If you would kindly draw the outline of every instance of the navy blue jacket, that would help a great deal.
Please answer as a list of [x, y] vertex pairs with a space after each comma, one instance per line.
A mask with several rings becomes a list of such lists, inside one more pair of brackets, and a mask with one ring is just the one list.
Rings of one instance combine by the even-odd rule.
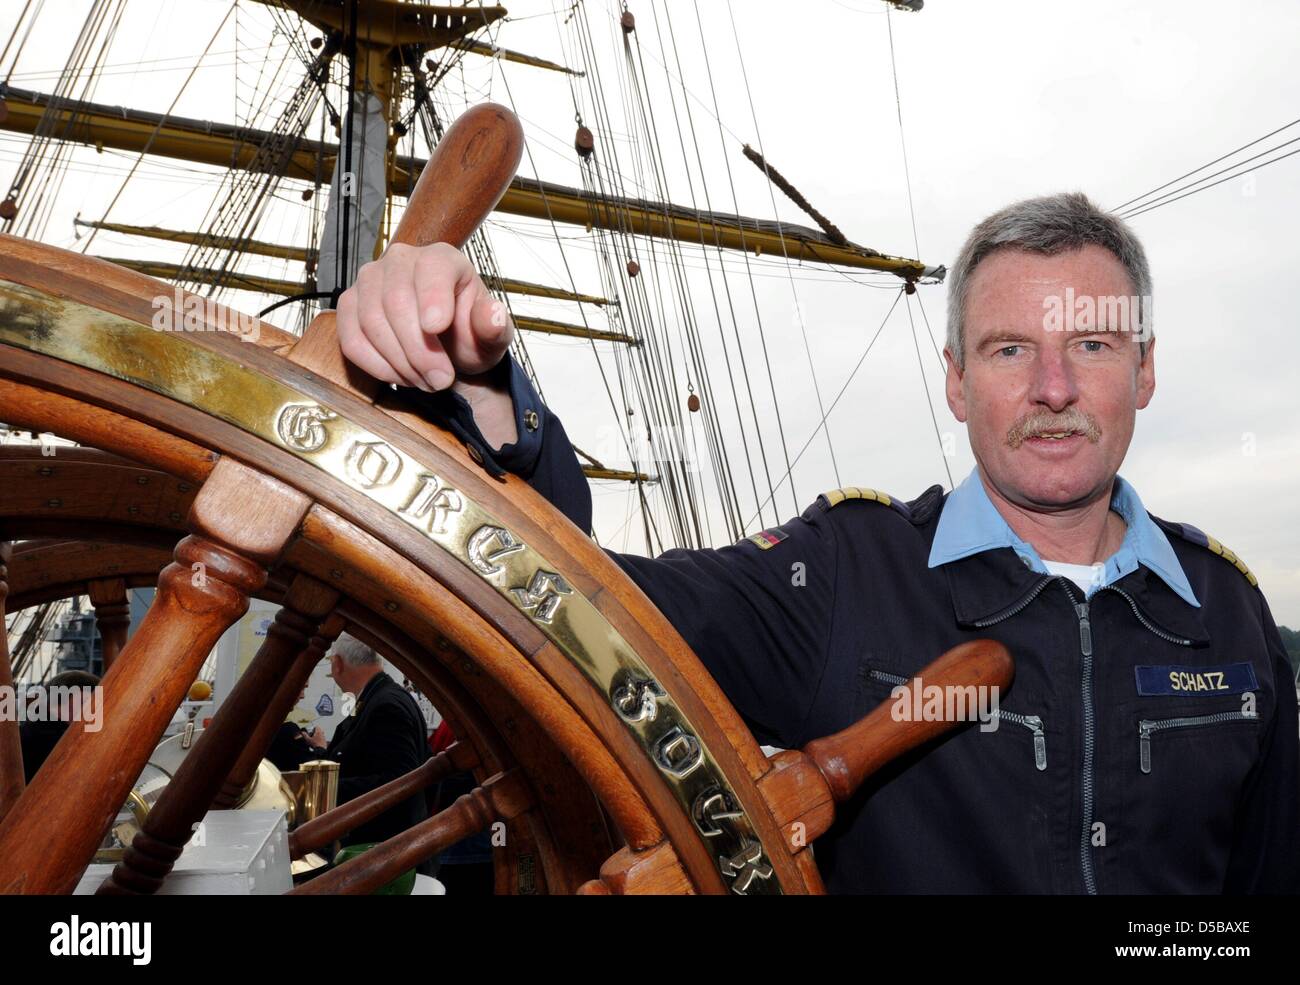
[[[429, 757], [425, 724], [418, 706], [407, 691], [384, 671], [371, 678], [357, 697], [356, 713], [339, 723], [329, 744], [320, 757], [339, 762], [338, 804], [344, 804], [421, 766]], [[349, 832], [341, 841], [344, 845], [382, 842], [414, 826], [428, 817], [423, 791], [417, 793]]]
[[[1004, 642], [1017, 662], [1016, 681], [1001, 698], [997, 730], [968, 726], [916, 750], [870, 779], [814, 848], [819, 867], [831, 892], [960, 893], [1216, 893], [1300, 891], [1300, 733], [1291, 667], [1263, 595], [1243, 567], [1211, 550], [1199, 530], [1159, 519], [1202, 607], [1190, 606], [1144, 566], [1087, 599], [1072, 581], [1030, 570], [1011, 548], [993, 549], [929, 569], [926, 563], [946, 494], [935, 485], [913, 501], [823, 496], [760, 543], [748, 538], [719, 549], [672, 549], [654, 559], [607, 552], [659, 607], [703, 662], [761, 743], [790, 748], [846, 728], [947, 649], [971, 639], [990, 638]], [[428, 411], [456, 431], [488, 469], [518, 472], [586, 532], [591, 530], [591, 492], [559, 420], [544, 407], [519, 367], [508, 357], [498, 369], [515, 402], [519, 440], [498, 450], [488, 447], [459, 395], [419, 396]]]

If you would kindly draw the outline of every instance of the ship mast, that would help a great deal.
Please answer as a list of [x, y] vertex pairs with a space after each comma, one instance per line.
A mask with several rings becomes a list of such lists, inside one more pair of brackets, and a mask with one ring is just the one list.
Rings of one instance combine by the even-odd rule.
[[[838, 244], [820, 230], [791, 223], [779, 223], [754, 217], [690, 208], [666, 202], [612, 195], [598, 196], [577, 188], [518, 176], [496, 208], [502, 213], [689, 243], [705, 242], [758, 255], [782, 255], [782, 237], [793, 261], [891, 273], [905, 280], [942, 279], [943, 268], [892, 255], [852, 243]], [[60, 139], [95, 147], [153, 155], [200, 164], [249, 170], [264, 167], [255, 150], [273, 139], [270, 131], [75, 100], [52, 101], [47, 94], [11, 86], [6, 95], [7, 115], [0, 123], [0, 130], [33, 135], [44, 126]], [[335, 169], [340, 145], [301, 138], [283, 163], [282, 177], [311, 183], [319, 166]], [[390, 181], [391, 195], [404, 199], [418, 179], [424, 160], [394, 153]]]
[[[301, 325], [309, 321], [315, 299], [334, 297], [386, 243], [394, 208], [413, 188], [425, 161], [414, 144], [416, 125], [431, 148], [442, 133], [433, 98], [465, 56], [485, 56], [567, 78], [578, 116], [574, 144], [581, 188], [519, 175], [498, 204], [497, 213], [542, 222], [559, 246], [569, 284], [541, 284], [498, 271], [493, 250], [483, 230], [465, 247], [487, 284], [503, 298], [540, 298], [574, 305], [577, 319], [557, 319], [514, 310], [517, 357], [541, 390], [524, 338], [580, 339], [587, 342], [627, 448], [631, 468], [607, 467], [613, 448], [580, 453], [589, 478], [632, 483], [643, 517], [647, 551], [714, 542], [703, 502], [705, 482], [686, 464], [704, 458], [713, 470], [728, 543], [778, 511], [775, 491], [786, 483], [789, 503], [798, 501], [791, 470], [799, 457], [786, 444], [754, 279], [756, 270], [829, 267], [892, 280], [900, 291], [943, 279], [943, 268], [855, 243], [807, 203], [791, 182], [752, 150], [746, 153], [771, 181], [823, 228], [741, 214], [711, 200], [698, 147], [684, 171], [700, 175], [687, 204], [670, 199], [662, 145], [652, 102], [635, 19], [625, 4], [614, 16], [623, 34], [625, 121], [616, 126], [605, 103], [618, 96], [611, 82], [592, 76], [597, 54], [583, 0], [555, 16], [572, 35], [563, 57], [578, 68], [499, 46], [494, 33], [509, 22], [504, 6], [457, 6], [377, 0], [248, 0], [269, 11], [305, 69], [269, 126], [240, 125], [101, 103], [65, 87], [46, 92], [9, 86], [0, 93], [0, 130], [31, 135], [33, 144], [80, 145], [221, 168], [224, 182], [201, 229], [189, 231], [100, 218], [77, 222], [87, 252], [101, 231], [185, 246], [185, 261], [104, 256], [113, 262], [206, 293], [237, 289], [300, 304]], [[276, 243], [257, 233], [268, 201], [297, 195], [313, 204], [310, 243]], [[599, 289], [580, 289], [559, 231], [564, 225], [584, 229], [596, 254]], [[21, 169], [0, 207], [0, 227], [8, 231], [43, 192], [29, 170]], [[695, 311], [687, 257], [707, 274], [712, 310]], [[302, 265], [302, 280], [272, 275], [243, 261], [253, 256]], [[714, 329], [724, 365], [709, 365], [703, 335]], [[733, 459], [744, 462], [750, 489], [739, 488]], [[619, 154], [639, 156], [632, 181]], [[693, 134], [694, 123], [675, 120], [685, 163], [684, 125]], [[639, 434], [650, 448], [634, 449], [626, 437]], [[316, 205], [325, 186], [330, 188], [323, 216]], [[317, 140], [306, 133], [313, 120], [321, 120]], [[659, 34], [665, 69], [669, 43]], [[763, 416], [776, 413], [776, 434]], [[327, 121], [340, 139], [326, 140]], [[579, 102], [593, 115], [584, 125]], [[670, 448], [654, 446], [667, 433]], [[728, 278], [742, 280], [733, 295]], [[713, 384], [714, 371], [730, 378]]]

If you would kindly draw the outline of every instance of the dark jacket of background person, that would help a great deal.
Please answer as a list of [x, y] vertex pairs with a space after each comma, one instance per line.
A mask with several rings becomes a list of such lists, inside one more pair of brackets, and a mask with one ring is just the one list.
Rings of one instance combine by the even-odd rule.
[[[385, 673], [380, 672], [367, 683], [358, 698], [354, 714], [339, 723], [327, 748], [319, 757], [340, 762], [338, 803], [343, 804], [403, 775], [420, 766], [429, 758], [424, 718], [413, 697]], [[421, 791], [353, 830], [342, 840], [344, 845], [383, 841], [426, 819], [428, 814], [424, 795]]]
[[[68, 729], [69, 722], [58, 720], [27, 720], [20, 724], [19, 731], [26, 784], [30, 783], [57, 743]], [[97, 686], [101, 679], [92, 673], [81, 671], [65, 671], [51, 678], [43, 687], [83, 688]]]
[[23, 721], [19, 728], [25, 778], [25, 782], [30, 784], [39, 769], [67, 730], [68, 723], [61, 721]]
[[282, 723], [274, 736], [265, 758], [269, 759], [276, 768], [283, 772], [299, 770], [304, 762], [323, 758], [323, 750], [311, 744], [307, 732], [293, 722], [287, 721]]

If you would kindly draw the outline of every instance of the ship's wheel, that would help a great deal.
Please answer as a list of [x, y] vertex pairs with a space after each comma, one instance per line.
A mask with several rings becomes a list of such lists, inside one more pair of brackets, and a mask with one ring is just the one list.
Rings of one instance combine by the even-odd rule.
[[[503, 821], [508, 849], [497, 858], [498, 892], [817, 892], [822, 885], [809, 847], [865, 775], [947, 726], [940, 722], [892, 722], [883, 707], [844, 733], [767, 758], [679, 634], [601, 549], [521, 480], [489, 478], [453, 437], [418, 417], [342, 360], [329, 313], [318, 318], [301, 340], [205, 303], [172, 305], [170, 330], [158, 331], [159, 300], [177, 298], [171, 286], [102, 262], [12, 237], [0, 237], [0, 420], [84, 445], [48, 458], [6, 450], [0, 496], [0, 539], [20, 540], [9, 561], [15, 606], [86, 591], [102, 599], [111, 650], [101, 731], [69, 730], [20, 797], [10, 750], [17, 723], [0, 736], [0, 891], [71, 892], [217, 638], [260, 596], [282, 605], [265, 642], [153, 810], [104, 891], [154, 892], [209, 807], [228, 806], [248, 780], [311, 667], [343, 628], [380, 647], [450, 719], [461, 742], [387, 791], [342, 806], [294, 832], [299, 852], [327, 842], [362, 816], [456, 769], [473, 769], [480, 786], [427, 821], [300, 887], [294, 892], [368, 892], [475, 830]], [[446, 135], [422, 174], [394, 241], [463, 243], [503, 194], [519, 161], [523, 134], [509, 111], [487, 104], [468, 111]], [[976, 642], [946, 653], [926, 673], [926, 683], [1007, 685], [1011, 658], [994, 642]], [[115, 591], [156, 580], [157, 594], [147, 616], [127, 642]]]

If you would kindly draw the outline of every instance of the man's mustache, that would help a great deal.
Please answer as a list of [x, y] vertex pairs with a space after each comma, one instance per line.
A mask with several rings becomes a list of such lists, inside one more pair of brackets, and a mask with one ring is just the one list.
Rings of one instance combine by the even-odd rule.
[[1045, 411], [1037, 411], [1022, 417], [1015, 422], [1009, 430], [1007, 436], [1007, 443], [1013, 449], [1018, 449], [1025, 440], [1047, 434], [1080, 433], [1093, 443], [1098, 443], [1102, 430], [1093, 416], [1075, 407], [1070, 407], [1058, 414]]

